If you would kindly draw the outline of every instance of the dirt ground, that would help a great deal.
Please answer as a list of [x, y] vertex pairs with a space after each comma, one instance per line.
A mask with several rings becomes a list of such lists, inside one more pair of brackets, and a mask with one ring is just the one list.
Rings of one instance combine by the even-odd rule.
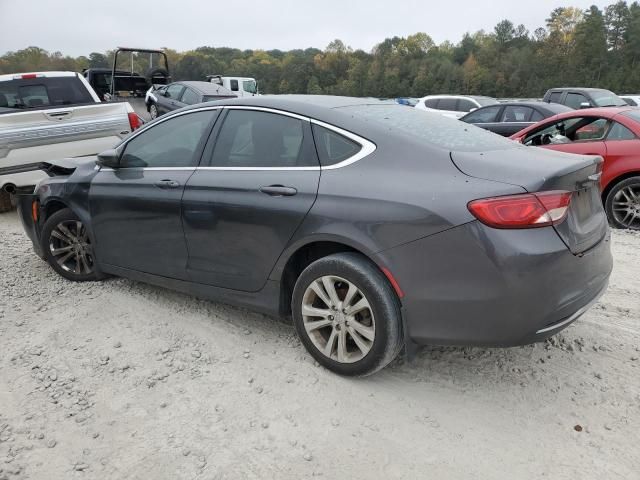
[[126, 280], [116, 279], [79, 285], [61, 279], [34, 254], [14, 212], [0, 215], [0, 479], [296, 479], [318, 477], [329, 479], [608, 479], [640, 480], [640, 233], [618, 232], [613, 233], [615, 268], [607, 295], [574, 325], [544, 344], [511, 349], [423, 348], [411, 366], [398, 361], [375, 376], [360, 380], [343, 379], [319, 367], [303, 349], [290, 326], [261, 315]]

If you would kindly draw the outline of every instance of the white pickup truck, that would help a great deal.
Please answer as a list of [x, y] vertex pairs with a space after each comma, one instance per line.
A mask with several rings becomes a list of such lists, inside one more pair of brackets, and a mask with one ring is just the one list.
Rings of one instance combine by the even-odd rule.
[[128, 103], [102, 103], [90, 85], [80, 74], [73, 72], [43, 72], [33, 73], [0, 75], [0, 212], [11, 209], [10, 194], [19, 189], [31, 188], [47, 175], [35, 166], [41, 162], [63, 158], [94, 155], [112, 147], [123, 138], [141, 125], [141, 121]]

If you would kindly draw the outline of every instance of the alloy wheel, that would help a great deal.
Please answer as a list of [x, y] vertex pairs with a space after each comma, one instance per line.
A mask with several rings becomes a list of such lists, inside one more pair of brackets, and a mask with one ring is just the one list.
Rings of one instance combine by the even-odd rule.
[[626, 228], [640, 229], [640, 184], [632, 184], [621, 189], [614, 195], [612, 209], [615, 220]]
[[375, 336], [375, 322], [371, 305], [361, 290], [351, 282], [343, 278], [335, 276], [323, 276], [313, 281], [307, 288], [304, 294], [301, 307], [304, 327], [309, 338], [315, 347], [325, 356], [340, 363], [353, 363], [363, 359], [372, 348]]
[[93, 273], [94, 265], [91, 243], [85, 226], [79, 220], [66, 220], [57, 224], [51, 232], [49, 240], [49, 246], [50, 252], [54, 259], [61, 268], [66, 271], [76, 275], [87, 275]]
[[154, 119], [158, 117], [158, 113], [157, 108], [156, 106], [152, 104], [149, 110], [151, 120], [152, 119]]

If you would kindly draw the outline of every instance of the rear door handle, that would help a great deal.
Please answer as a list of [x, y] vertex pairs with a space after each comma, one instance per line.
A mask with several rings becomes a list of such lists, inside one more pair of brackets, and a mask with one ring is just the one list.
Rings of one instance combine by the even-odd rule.
[[174, 180], [165, 179], [157, 182], [155, 182], [155, 187], [156, 186], [163, 189], [174, 189], [179, 187], [180, 183]]
[[269, 186], [264, 186], [259, 189], [262, 193], [272, 196], [293, 196], [297, 194], [297, 189], [290, 187], [279, 185], [273, 185]]

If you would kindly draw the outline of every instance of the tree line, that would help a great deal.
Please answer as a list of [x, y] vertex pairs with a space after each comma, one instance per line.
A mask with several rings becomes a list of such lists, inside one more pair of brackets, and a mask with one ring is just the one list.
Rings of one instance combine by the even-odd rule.
[[[608, 88], [616, 92], [640, 93], [640, 3], [619, 1], [601, 10], [595, 5], [584, 11], [573, 7], [559, 7], [551, 12], [544, 26], [532, 32], [505, 19], [499, 22], [491, 32], [481, 31], [465, 34], [457, 44], [446, 41], [438, 45], [427, 33], [418, 33], [404, 37], [387, 38], [370, 51], [354, 50], [339, 40], [334, 40], [323, 50], [313, 48], [290, 50], [242, 50], [224, 47], [202, 47], [183, 52], [165, 48], [174, 80], [203, 80], [207, 74], [255, 77], [262, 93], [298, 93], [385, 97], [415, 97], [440, 93], [480, 94], [496, 97], [541, 97], [547, 88], [570, 85]], [[8, 73], [47, 70], [68, 70], [81, 71], [86, 68], [111, 67], [113, 52], [93, 52], [89, 56], [71, 57], [34, 46], [13, 52], [8, 52], [0, 57], [0, 73]], [[136, 57], [135, 62], [141, 66], [144, 60]]]

